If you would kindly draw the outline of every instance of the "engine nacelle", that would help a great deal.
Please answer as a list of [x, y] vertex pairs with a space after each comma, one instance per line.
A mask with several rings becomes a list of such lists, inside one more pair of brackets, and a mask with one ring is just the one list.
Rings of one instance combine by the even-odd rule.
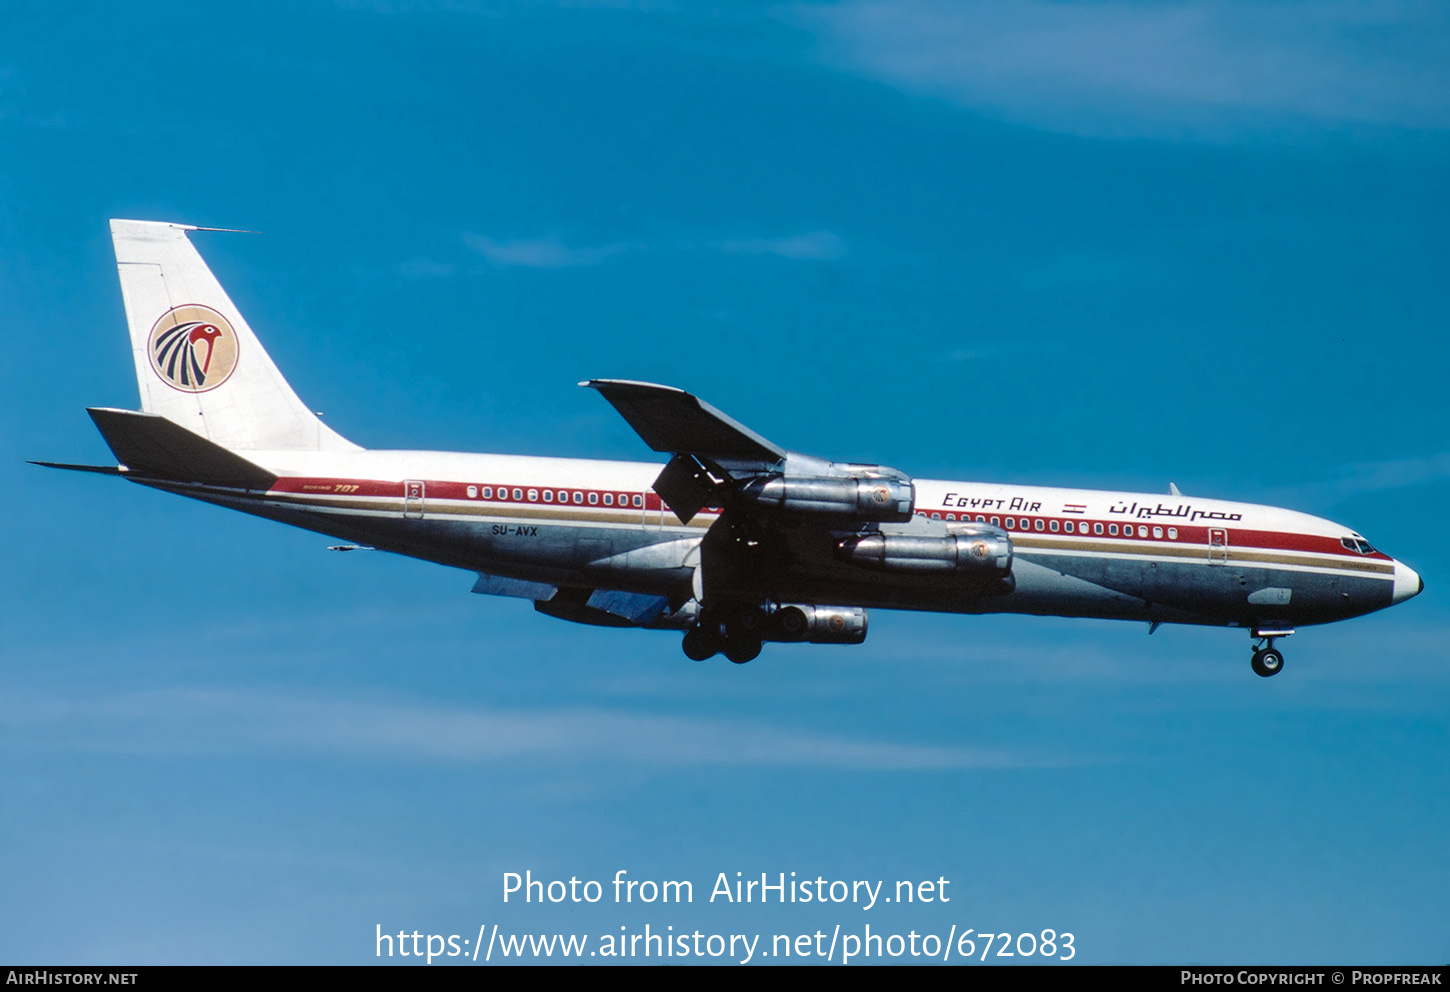
[[922, 574], [959, 574], [986, 580], [1003, 578], [1011, 574], [1012, 550], [1010, 539], [1005, 533], [993, 530], [937, 537], [925, 536], [873, 534], [848, 538], [837, 546], [837, 556], [854, 565], [881, 571]]
[[773, 613], [764, 639], [775, 641], [805, 642], [821, 644], [860, 644], [866, 639], [868, 620], [866, 609], [851, 607], [826, 607], [810, 605], [790, 604], [782, 606]]
[[781, 476], [772, 478], [752, 480], [740, 489], [739, 497], [753, 506], [789, 515], [812, 517], [831, 517], [856, 521], [885, 522], [906, 522], [913, 518], [915, 490], [911, 480], [892, 478], [850, 478], [795, 476]]

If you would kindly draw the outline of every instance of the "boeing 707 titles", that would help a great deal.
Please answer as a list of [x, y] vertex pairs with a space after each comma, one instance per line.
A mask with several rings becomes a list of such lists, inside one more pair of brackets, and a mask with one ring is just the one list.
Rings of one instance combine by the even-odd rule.
[[698, 661], [720, 652], [737, 664], [755, 659], [765, 642], [862, 643], [870, 608], [1087, 617], [1244, 628], [1253, 640], [1252, 667], [1261, 677], [1278, 673], [1284, 660], [1274, 642], [1301, 626], [1347, 619], [1400, 603], [1423, 590], [1421, 577], [1345, 526], [1293, 510], [1185, 496], [1171, 485], [1168, 496], [915, 479], [887, 466], [829, 461], [782, 448], [681, 389], [620, 379], [588, 381], [667, 464], [415, 451], [365, 450], [332, 430], [300, 401], [189, 240], [193, 226], [114, 219], [111, 226], [141, 399], [141, 412], [97, 407], [88, 411], [117, 459], [117, 465], [40, 464], [110, 475], [326, 534], [345, 541], [475, 572], [474, 592], [528, 599], [540, 613], [585, 624], [682, 631], [684, 653]]

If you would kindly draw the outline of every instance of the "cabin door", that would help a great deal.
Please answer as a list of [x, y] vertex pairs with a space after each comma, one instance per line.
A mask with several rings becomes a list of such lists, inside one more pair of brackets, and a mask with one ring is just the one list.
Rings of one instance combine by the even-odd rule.
[[425, 483], [419, 480], [409, 480], [404, 482], [404, 518], [419, 519], [424, 517]]
[[1228, 538], [1226, 529], [1220, 528], [1209, 528], [1208, 533], [1209, 559], [1211, 564], [1225, 564], [1228, 560]]

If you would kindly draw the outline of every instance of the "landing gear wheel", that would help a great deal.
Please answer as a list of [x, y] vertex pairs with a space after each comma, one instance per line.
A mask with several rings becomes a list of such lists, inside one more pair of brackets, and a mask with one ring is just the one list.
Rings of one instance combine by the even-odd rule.
[[766, 616], [759, 607], [752, 606], [743, 608], [738, 612], [733, 622], [727, 622], [727, 632], [736, 632], [748, 636], [756, 636], [762, 628]]
[[724, 653], [729, 660], [736, 664], [745, 664], [755, 659], [760, 653], [762, 649], [762, 642], [759, 638], [745, 637], [738, 637], [727, 642], [724, 648]]
[[1261, 677], [1271, 677], [1282, 670], [1284, 661], [1281, 653], [1273, 648], [1266, 648], [1254, 651], [1252, 658], [1252, 667], [1254, 672]]
[[712, 657], [719, 649], [719, 639], [703, 628], [695, 627], [685, 633], [682, 643], [682, 648], [686, 656], [695, 661], [700, 662]]

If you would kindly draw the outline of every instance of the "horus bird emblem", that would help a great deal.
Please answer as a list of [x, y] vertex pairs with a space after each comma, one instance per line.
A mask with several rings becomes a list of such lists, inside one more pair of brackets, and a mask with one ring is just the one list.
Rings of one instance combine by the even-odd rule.
[[205, 340], [207, 344], [207, 350], [206, 357], [201, 366], [202, 376], [204, 378], [209, 368], [214, 348], [215, 339], [221, 335], [220, 329], [210, 324], [200, 324], [192, 329], [187, 337], [194, 353], [196, 344], [199, 340]]
[[[153, 343], [156, 367], [169, 379], [185, 387], [197, 388], [204, 384], [215, 350], [217, 340], [224, 332], [214, 324], [203, 321], [188, 321], [180, 323], [160, 334]], [[203, 341], [207, 347], [203, 358], [199, 346]]]

